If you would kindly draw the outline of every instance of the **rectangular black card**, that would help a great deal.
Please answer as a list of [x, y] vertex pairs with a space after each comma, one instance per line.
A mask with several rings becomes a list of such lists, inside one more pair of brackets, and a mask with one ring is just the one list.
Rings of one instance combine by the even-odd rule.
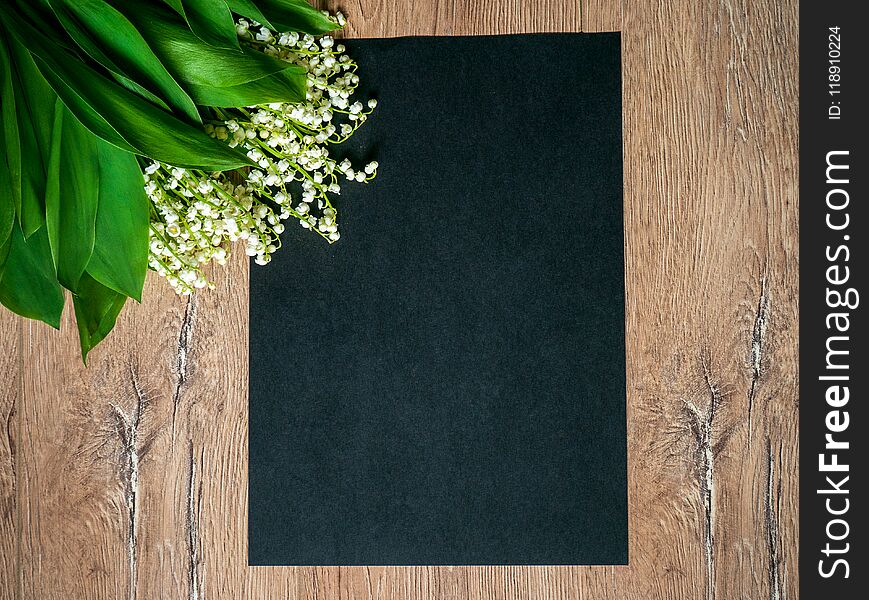
[[381, 103], [369, 120], [337, 154], [381, 163], [377, 178], [367, 186], [347, 184], [337, 201], [343, 237], [331, 246], [312, 233], [289, 223], [282, 248], [267, 267], [251, 266], [250, 301], [249, 561], [261, 565], [622, 564], [627, 562], [626, 429], [620, 43], [619, 34], [546, 34], [496, 37], [360, 40], [347, 43], [363, 81], [359, 98], [374, 97]]

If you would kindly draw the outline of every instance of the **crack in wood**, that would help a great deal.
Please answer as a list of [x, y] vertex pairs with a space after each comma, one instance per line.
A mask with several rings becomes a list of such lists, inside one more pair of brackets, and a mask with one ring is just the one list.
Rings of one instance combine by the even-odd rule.
[[15, 434], [13, 433], [16, 421], [15, 417], [17, 404], [15, 395], [13, 396], [10, 404], [9, 411], [6, 418], [5, 427], [7, 443], [9, 450], [9, 457], [10, 473], [12, 481], [11, 497], [17, 497], [17, 478], [16, 455]]
[[127, 545], [129, 573], [129, 600], [135, 600], [137, 596], [137, 537], [138, 515], [139, 475], [140, 454], [138, 446], [139, 430], [146, 402], [146, 397], [139, 383], [135, 368], [131, 363], [129, 367], [131, 384], [136, 398], [132, 413], [128, 415], [118, 405], [112, 405], [117, 422], [117, 430], [121, 445], [122, 478], [124, 485], [124, 493], [128, 514]]
[[189, 295], [179, 333], [176, 349], [176, 360], [174, 368], [177, 377], [172, 396], [172, 438], [173, 444], [176, 436], [176, 422], [177, 412], [181, 397], [182, 391], [187, 381], [188, 369], [188, 357], [197, 311], [195, 295]]
[[[779, 551], [778, 514], [779, 510], [778, 501], [781, 497], [781, 477], [776, 475], [775, 466], [770, 439], [767, 437], [766, 443], [767, 459], [767, 482], [765, 494], [765, 524], [767, 532], [769, 593], [770, 600], [781, 600], [781, 584]], [[779, 446], [779, 463], [781, 463], [781, 446]]]
[[371, 567], [366, 565], [365, 570], [366, 580], [368, 592], [368, 598], [372, 599], [374, 598], [372, 582], [371, 573]]
[[199, 494], [196, 477], [196, 463], [192, 440], [189, 444], [188, 477], [188, 483], [186, 495], [186, 523], [189, 565], [188, 570], [189, 579], [188, 600], [200, 600], [200, 581], [198, 547], [199, 529], [198, 504]]
[[690, 429], [694, 437], [696, 449], [695, 462], [704, 514], [704, 522], [702, 536], [707, 575], [706, 596], [707, 600], [714, 600], [716, 592], [715, 581], [716, 566], [715, 562], [714, 529], [716, 519], [715, 510], [715, 492], [716, 488], [715, 471], [715, 461], [716, 447], [713, 443], [713, 427], [717, 410], [721, 402], [721, 393], [717, 385], [713, 383], [706, 357], [701, 356], [704, 378], [710, 397], [709, 405], [706, 411], [702, 411], [692, 402], [686, 400], [685, 405], [688, 413]]
[[752, 372], [748, 394], [748, 435], [750, 444], [752, 437], [752, 421], [753, 407], [758, 384], [762, 373], [762, 364], [764, 345], [768, 323], [770, 299], [767, 284], [767, 278], [765, 274], [761, 281], [761, 293], [758, 302], [752, 334], [750, 357], [750, 365]]
[[[750, 120], [748, 107], [751, 103], [750, 92], [746, 92], [743, 88], [742, 82], [743, 78], [738, 75], [740, 71], [744, 72], [748, 68], [746, 60], [746, 35], [738, 30], [733, 7], [729, 0], [724, 0], [723, 4], [726, 10], [730, 32], [736, 51], [736, 55], [732, 52], [726, 66], [725, 91], [725, 126], [729, 127], [733, 126], [733, 107], [731, 101], [730, 80], [734, 80], [736, 99], [739, 110], [739, 115], [750, 131], [754, 123]], [[747, 136], [744, 128], [736, 127], [743, 141], [747, 141]]]

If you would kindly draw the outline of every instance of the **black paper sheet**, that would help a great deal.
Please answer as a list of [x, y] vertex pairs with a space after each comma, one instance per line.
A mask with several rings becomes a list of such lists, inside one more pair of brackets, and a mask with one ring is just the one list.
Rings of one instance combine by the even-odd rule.
[[335, 245], [289, 223], [283, 246], [266, 268], [251, 264], [250, 301], [249, 560], [252, 565], [379, 565], [626, 564], [627, 555], [626, 429], [620, 43], [619, 34], [545, 34], [514, 36], [348, 41], [362, 80], [360, 100], [375, 96], [380, 104], [370, 119], [335, 155], [380, 162], [379, 176], [369, 185], [347, 184], [336, 199], [342, 236]]

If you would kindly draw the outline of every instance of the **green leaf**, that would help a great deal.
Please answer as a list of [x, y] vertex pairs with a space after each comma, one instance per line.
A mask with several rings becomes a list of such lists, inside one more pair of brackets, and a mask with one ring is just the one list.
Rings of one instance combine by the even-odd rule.
[[306, 97], [307, 86], [306, 72], [303, 67], [292, 65], [291, 67], [273, 75], [260, 79], [235, 86], [223, 87], [200, 86], [193, 84], [188, 84], [188, 89], [198, 104], [207, 106], [224, 107], [250, 106], [275, 102], [303, 102]]
[[56, 105], [52, 151], [46, 197], [46, 227], [59, 282], [68, 289], [74, 292], [93, 252], [100, 177], [97, 153], [97, 138], [82, 126], [66, 109], [59, 99]]
[[[9, 240], [11, 236], [13, 225], [15, 221], [14, 208], [8, 196], [5, 196], [0, 199], [0, 246], [5, 245]], [[3, 175], [4, 167], [0, 165], [0, 190], [4, 187]]]
[[141, 96], [161, 109], [170, 112], [173, 110], [165, 101], [131, 79], [115, 73], [111, 73], [112, 78], [129, 90]]
[[[213, 170], [227, 170], [250, 165], [251, 161], [241, 153], [208, 136], [201, 130], [185, 123], [144, 101], [134, 94], [112, 84], [86, 67], [66, 69], [40, 61], [40, 66], [67, 106], [81, 122], [97, 135], [120, 148], [175, 166]], [[67, 85], [69, 81], [79, 81], [75, 91]]]
[[118, 316], [126, 301], [126, 297], [104, 286], [85, 273], [82, 277], [77, 291], [73, 296], [74, 309], [79, 333], [82, 360], [86, 365], [89, 352], [101, 341], [105, 338], [115, 325]]
[[[7, 195], [2, 198], [0, 198], [0, 245], [6, 244], [10, 238], [14, 222], [14, 208]], [[4, 185], [4, 181], [2, 181], [4, 168], [0, 165], [0, 190]]]
[[19, 217], [25, 236], [29, 236], [44, 224], [45, 166], [50, 152], [52, 116], [55, 95], [37, 69], [29, 52], [14, 39], [9, 38], [5, 54], [11, 85], [8, 101], [4, 101], [4, 111], [14, 111], [14, 115], [3, 114], [14, 192], [18, 194], [16, 204], [19, 208]]
[[20, 214], [21, 206], [21, 153], [19, 141], [18, 121], [13, 83], [11, 59], [8, 49], [7, 42], [4, 35], [0, 40], [0, 66], [2, 70], [0, 74], [0, 111], [2, 115], [3, 143], [2, 147], [4, 151], [3, 162], [9, 176], [9, 191], [15, 214]]
[[[12, 230], [15, 223], [15, 210], [11, 192], [11, 182], [9, 176], [9, 172], [5, 160], [0, 160], [0, 278], [2, 278], [5, 263], [11, 243]], [[2, 147], [3, 141], [3, 130], [0, 126], [0, 147]]]
[[0, 279], [2, 279], [5, 267], [6, 260], [11, 246], [11, 234], [8, 239], [0, 245]]
[[303, 68], [248, 48], [239, 52], [206, 45], [190, 32], [181, 19], [170, 11], [157, 6], [143, 4], [126, 8], [128, 16], [136, 25], [164, 64], [184, 87], [197, 104], [224, 107], [247, 106], [272, 102], [296, 102], [305, 100], [306, 74]]
[[97, 150], [99, 159], [99, 201], [96, 216], [95, 239], [93, 254], [87, 267], [87, 272], [96, 280], [115, 291], [140, 301], [147, 268], [149, 225], [149, 202], [144, 190], [144, 179], [135, 157], [99, 141]]
[[266, 26], [270, 29], [275, 30], [273, 25], [252, 0], [227, 0], [227, 4], [232, 12], [245, 17]]
[[[315, 35], [321, 35], [340, 28], [335, 22], [312, 6], [305, 0], [255, 0], [257, 5], [277, 30], [281, 32], [298, 31]], [[231, 8], [236, 9], [242, 2], [231, 1]], [[239, 14], [245, 14], [239, 11]]]
[[56, 269], [59, 249], [60, 207], [60, 200], [62, 161], [62, 136], [64, 109], [62, 103], [58, 99], [55, 103], [50, 154], [46, 170], [45, 194], [46, 214], [46, 227], [53, 263]]
[[[227, 170], [250, 165], [251, 161], [241, 153], [208, 136], [201, 130], [185, 123], [144, 101], [134, 94], [109, 82], [88, 68], [72, 64], [69, 69], [38, 60], [41, 68], [67, 106], [92, 132], [118, 147], [175, 166], [213, 170]], [[75, 89], [68, 86], [69, 81], [78, 81]]]
[[235, 28], [234, 20], [225, 0], [181, 0], [185, 17], [193, 33], [203, 41], [212, 46], [229, 49], [240, 50], [240, 46]]
[[[70, 54], [70, 58], [74, 60], [83, 60], [78, 50], [82, 47], [74, 41], [62, 26], [56, 14], [49, 10], [49, 0], [38, 0], [45, 5], [38, 10], [33, 10], [33, 6], [26, 4], [26, 0], [17, 0], [17, 9], [28, 19], [28, 23], [54, 42], [64, 50]], [[173, 110], [163, 100], [147, 89], [129, 78], [110, 69], [109, 73], [113, 79], [123, 86], [167, 111]], [[57, 0], [65, 2], [70, 0]]]
[[[0, 162], [0, 248], [7, 246], [15, 219], [15, 204], [10, 171], [4, 154]], [[4, 127], [0, 126], [0, 149], [5, 149], [5, 134]], [[5, 259], [5, 253], [0, 252], [0, 266]]]
[[341, 29], [333, 20], [312, 6], [305, 0], [225, 0], [232, 12], [258, 22], [277, 32], [285, 32], [294, 31], [318, 35]]
[[[69, 109], [85, 127], [115, 146], [176, 166], [214, 170], [225, 170], [253, 164], [244, 154], [208, 136], [202, 131], [161, 110], [76, 60], [64, 59], [55, 44], [9, 12], [5, 12], [5, 17], [13, 23], [16, 36], [30, 48], [42, 73]], [[0, 4], [0, 14], [5, 11]]]
[[12, 231], [11, 244], [0, 282], [0, 303], [19, 315], [42, 321], [55, 328], [59, 328], [64, 302], [63, 291], [55, 276], [47, 234], [44, 226], [26, 239], [19, 225], [15, 224]]
[[155, 97], [197, 124], [201, 119], [194, 103], [157, 58], [140, 33], [124, 15], [103, 0], [49, 0], [58, 19], [72, 39], [92, 58], [115, 75], [120, 81], [135, 91], [145, 90], [148, 98]]
[[47, 0], [6, 0], [5, 4], [10, 5], [9, 10], [15, 11], [19, 18], [26, 19], [28, 23], [40, 30], [44, 35], [52, 37], [55, 41], [68, 49], [75, 46], [73, 42], [66, 36], [63, 30], [56, 21]]
[[234, 21], [225, 0], [162, 0], [183, 18], [188, 27], [199, 39], [212, 46], [238, 50], [240, 47], [235, 30]]
[[182, 0], [163, 0], [165, 4], [166, 4], [173, 8], [179, 15], [184, 16], [184, 12]]
[[218, 48], [204, 44], [188, 29], [180, 18], [159, 6], [149, 4], [125, 5], [121, 8], [139, 30], [162, 62], [182, 85], [193, 84], [202, 86], [223, 87], [235, 86], [276, 74], [289, 68], [291, 64], [258, 51], [246, 48], [242, 52]]
[[120, 133], [94, 108], [78, 95], [75, 89], [69, 86], [48, 67], [43, 63], [43, 73], [68, 109], [91, 131], [99, 137], [128, 152], [136, 153], [140, 151], [122, 137]]

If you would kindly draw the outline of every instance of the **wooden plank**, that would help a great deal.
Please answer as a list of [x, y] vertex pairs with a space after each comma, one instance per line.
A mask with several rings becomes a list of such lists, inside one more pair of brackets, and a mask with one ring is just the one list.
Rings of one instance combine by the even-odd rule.
[[622, 27], [622, 4], [620, 1], [608, 0], [581, 0], [581, 19], [582, 31], [587, 32], [604, 32], [621, 31]]
[[630, 427], [632, 566], [622, 585], [627, 598], [775, 598], [796, 596], [796, 552], [797, 291], [797, 124], [796, 3], [725, 3], [712, 10], [700, 3], [671, 2], [624, 4], [623, 40], [627, 267], [627, 318]]
[[[219, 290], [180, 300], [156, 276], [148, 279], [144, 304], [127, 306], [112, 337], [93, 353], [89, 370], [80, 365], [74, 325], [68, 313], [61, 334], [37, 324], [24, 324], [23, 393], [17, 401], [0, 395], [0, 417], [13, 413], [22, 434], [0, 442], [0, 484], [16, 464], [21, 562], [18, 575], [24, 598], [471, 598], [685, 598], [796, 597], [797, 400], [796, 3], [730, 1], [712, 9], [695, 2], [625, 3], [620, 27], [618, 3], [585, 0], [580, 23], [579, 3], [355, 0], [341, 4], [352, 23], [347, 35], [476, 34], [538, 31], [623, 29], [630, 525], [631, 567], [246, 568], [248, 265], [241, 255], [213, 273]], [[22, 322], [7, 317], [0, 326], [14, 331]]]
[[21, 386], [21, 350], [22, 320], [0, 307], [0, 600], [11, 600], [17, 597], [19, 580], [18, 539], [18, 469], [18, 455], [20, 440], [18, 428]]
[[22, 438], [28, 441], [21, 451], [23, 497], [21, 543], [24, 598], [123, 598], [180, 597], [174, 591], [184, 585], [186, 546], [174, 538], [183, 535], [182, 520], [175, 520], [173, 484], [184, 485], [170, 454], [168, 413], [176, 381], [177, 338], [184, 305], [155, 277], [149, 279], [142, 306], [128, 302], [111, 337], [92, 353], [86, 370], [78, 354], [76, 328], [69, 306], [63, 317], [61, 333], [32, 322], [26, 326], [24, 390], [25, 407], [21, 415]]
[[[492, 0], [484, 3], [462, 0], [432, 0], [424, 2], [417, 2], [406, 0], [352, 0], [338, 4], [349, 19], [349, 26], [344, 33], [348, 37], [389, 37], [413, 35], [470, 35], [545, 32], [580, 31], [580, 0], [565, 2], [553, 1]], [[321, 7], [335, 6], [335, 2], [319, 1]], [[602, 4], [606, 4], [606, 0], [597, 0]]]

